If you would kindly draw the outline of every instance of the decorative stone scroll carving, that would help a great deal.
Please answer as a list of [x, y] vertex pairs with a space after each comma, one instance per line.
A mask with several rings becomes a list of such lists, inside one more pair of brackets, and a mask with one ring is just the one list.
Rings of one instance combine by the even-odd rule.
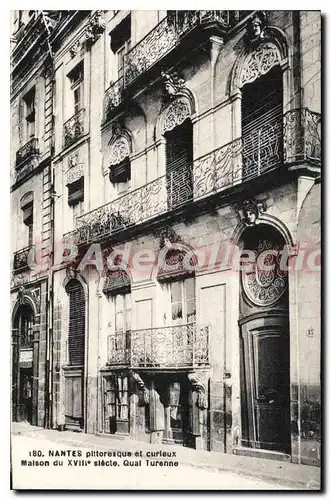
[[171, 103], [167, 109], [163, 123], [162, 134], [173, 129], [177, 126], [181, 125], [185, 120], [191, 116], [191, 111], [189, 103], [186, 99], [177, 99]]
[[133, 371], [130, 372], [132, 378], [137, 385], [138, 388], [141, 392], [144, 405], [150, 404], [149, 403], [149, 391], [145, 384], [145, 383], [137, 372]]
[[199, 374], [196, 372], [192, 372], [187, 375], [190, 383], [194, 392], [195, 390], [198, 394], [197, 403], [198, 408], [202, 410], [206, 409], [208, 407], [207, 400], [207, 395], [206, 384], [199, 378]]
[[268, 42], [261, 44], [253, 51], [247, 56], [243, 67], [241, 71], [238, 86], [240, 88], [245, 84], [250, 83], [254, 81], [258, 78], [265, 74], [273, 67], [280, 63], [280, 54], [278, 49], [275, 44]]
[[79, 164], [67, 171], [66, 176], [66, 185], [71, 184], [75, 182], [79, 179], [84, 176], [84, 166], [83, 164]]
[[241, 205], [237, 207], [238, 213], [241, 220], [247, 227], [251, 227], [257, 223], [260, 215], [266, 210], [266, 206], [265, 202], [257, 202], [254, 200], [245, 200]]
[[89, 44], [93, 44], [98, 39], [105, 29], [106, 25], [105, 17], [104, 15], [104, 11], [100, 10], [97, 10], [94, 15], [90, 18], [89, 23], [86, 30], [85, 35], [86, 42]]
[[120, 163], [131, 154], [131, 146], [128, 137], [127, 137], [123, 135], [119, 137], [113, 142], [113, 143], [111, 147], [108, 165], [110, 166], [119, 164]]

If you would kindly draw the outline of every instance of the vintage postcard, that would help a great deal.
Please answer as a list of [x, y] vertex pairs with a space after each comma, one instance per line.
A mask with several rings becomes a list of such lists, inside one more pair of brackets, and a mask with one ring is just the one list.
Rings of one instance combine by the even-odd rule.
[[321, 490], [321, 311], [321, 11], [291, 10], [11, 10], [11, 50], [11, 489], [175, 490]]

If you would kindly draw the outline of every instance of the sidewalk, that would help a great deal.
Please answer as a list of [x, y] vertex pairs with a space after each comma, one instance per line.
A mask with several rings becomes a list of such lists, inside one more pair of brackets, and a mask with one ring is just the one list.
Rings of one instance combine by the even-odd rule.
[[320, 468], [311, 466], [300, 465], [272, 460], [227, 454], [217, 452], [199, 451], [179, 446], [158, 445], [130, 440], [123, 440], [113, 436], [98, 436], [68, 431], [62, 432], [34, 427], [24, 423], [12, 423], [12, 434], [35, 438], [45, 439], [60, 445], [75, 446], [103, 451], [131, 451], [142, 450], [142, 452], [163, 450], [176, 451], [176, 458], [181, 464], [197, 468], [207, 468], [211, 470], [217, 470], [231, 472], [243, 476], [260, 479], [295, 489], [306, 490], [320, 490]]

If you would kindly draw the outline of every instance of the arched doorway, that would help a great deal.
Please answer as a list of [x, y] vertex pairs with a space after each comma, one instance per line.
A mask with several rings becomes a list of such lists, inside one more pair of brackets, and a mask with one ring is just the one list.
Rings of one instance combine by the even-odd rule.
[[21, 304], [15, 315], [13, 323], [13, 364], [12, 389], [13, 419], [33, 423], [33, 395], [34, 389], [33, 379], [34, 375], [33, 346], [33, 327], [35, 319], [33, 308], [28, 304]]
[[242, 445], [251, 448], [290, 453], [290, 362], [288, 278], [286, 264], [282, 259], [282, 250], [286, 242], [277, 230], [265, 224], [259, 224], [245, 230], [242, 236], [241, 244], [242, 250], [254, 252], [255, 257], [250, 264], [243, 266], [241, 273], [240, 314], [239, 321], [240, 351], [241, 413], [242, 421]]

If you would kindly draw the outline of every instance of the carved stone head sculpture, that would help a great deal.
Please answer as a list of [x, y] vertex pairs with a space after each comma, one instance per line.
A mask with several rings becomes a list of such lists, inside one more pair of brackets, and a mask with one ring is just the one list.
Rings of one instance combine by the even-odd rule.
[[249, 21], [247, 26], [246, 41], [251, 44], [256, 42], [264, 38], [265, 30], [267, 23], [267, 17], [265, 11], [257, 11], [253, 17]]

